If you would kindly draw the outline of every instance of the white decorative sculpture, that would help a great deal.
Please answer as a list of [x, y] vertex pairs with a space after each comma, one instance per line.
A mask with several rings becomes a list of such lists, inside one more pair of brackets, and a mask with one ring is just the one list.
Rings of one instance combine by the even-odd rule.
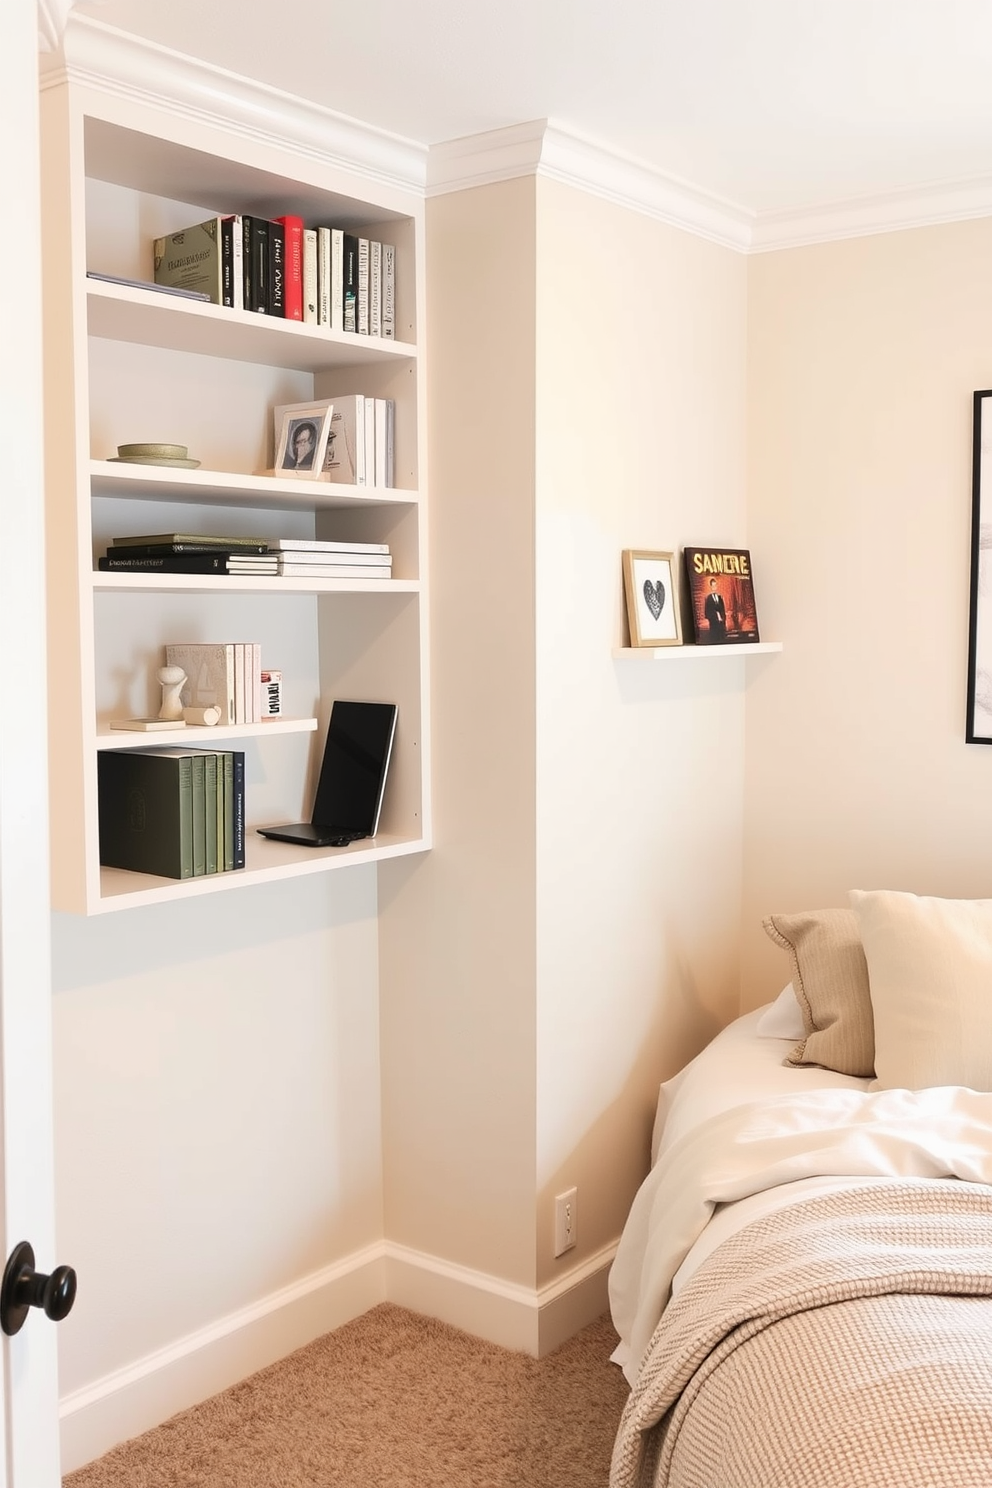
[[183, 717], [186, 723], [195, 726], [213, 726], [219, 722], [221, 715], [221, 710], [218, 706], [212, 705], [205, 707], [187, 707], [183, 709]]
[[181, 691], [188, 678], [182, 667], [172, 665], [159, 668], [158, 677], [162, 685], [162, 699], [159, 716], [163, 720], [173, 720], [185, 722], [183, 706], [181, 699]]

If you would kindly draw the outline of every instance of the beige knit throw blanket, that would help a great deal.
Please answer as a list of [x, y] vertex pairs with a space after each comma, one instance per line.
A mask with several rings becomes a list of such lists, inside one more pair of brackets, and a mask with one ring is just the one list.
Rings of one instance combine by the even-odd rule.
[[626, 1406], [614, 1449], [610, 1488], [992, 1488], [992, 1187], [951, 1180], [893, 1180], [868, 1189], [837, 1192], [797, 1204], [751, 1224], [720, 1245], [668, 1307], [655, 1333]]

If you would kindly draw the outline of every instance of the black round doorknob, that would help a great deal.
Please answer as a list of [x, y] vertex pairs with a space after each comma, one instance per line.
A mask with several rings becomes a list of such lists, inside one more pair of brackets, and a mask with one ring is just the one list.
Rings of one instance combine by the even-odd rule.
[[62, 1265], [48, 1275], [35, 1271], [35, 1256], [30, 1244], [25, 1241], [15, 1246], [6, 1264], [0, 1289], [0, 1328], [7, 1335], [16, 1334], [22, 1326], [31, 1307], [39, 1307], [52, 1321], [61, 1321], [71, 1310], [76, 1296], [77, 1280], [74, 1269]]

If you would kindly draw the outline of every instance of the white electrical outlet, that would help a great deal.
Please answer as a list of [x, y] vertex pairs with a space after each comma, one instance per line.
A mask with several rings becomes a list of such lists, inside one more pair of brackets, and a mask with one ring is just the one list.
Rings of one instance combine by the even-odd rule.
[[554, 1256], [559, 1256], [576, 1245], [577, 1234], [577, 1189], [574, 1187], [555, 1197], [555, 1243]]

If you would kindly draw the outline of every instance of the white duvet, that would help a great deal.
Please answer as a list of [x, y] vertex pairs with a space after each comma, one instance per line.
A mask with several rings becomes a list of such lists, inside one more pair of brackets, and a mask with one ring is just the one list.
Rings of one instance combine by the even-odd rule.
[[[867, 1082], [805, 1070], [785, 1069], [786, 1090], [757, 1100], [745, 1074], [750, 1048], [762, 1068], [771, 1058], [779, 1069], [787, 1044], [767, 1039], [773, 1049], [757, 1048], [753, 1016], [720, 1036], [716, 1060], [707, 1062], [707, 1050], [675, 1083], [674, 1099], [663, 1090], [660, 1107], [666, 1114], [655, 1163], [633, 1203], [610, 1275], [610, 1306], [621, 1344], [614, 1356], [631, 1384], [673, 1289], [723, 1238], [760, 1215], [831, 1187], [904, 1178], [954, 1178], [992, 1185], [992, 1096], [960, 1087], [868, 1092]], [[719, 1079], [719, 1064], [731, 1056], [737, 1074], [729, 1092]], [[803, 1087], [802, 1076], [812, 1075], [814, 1088]]]

